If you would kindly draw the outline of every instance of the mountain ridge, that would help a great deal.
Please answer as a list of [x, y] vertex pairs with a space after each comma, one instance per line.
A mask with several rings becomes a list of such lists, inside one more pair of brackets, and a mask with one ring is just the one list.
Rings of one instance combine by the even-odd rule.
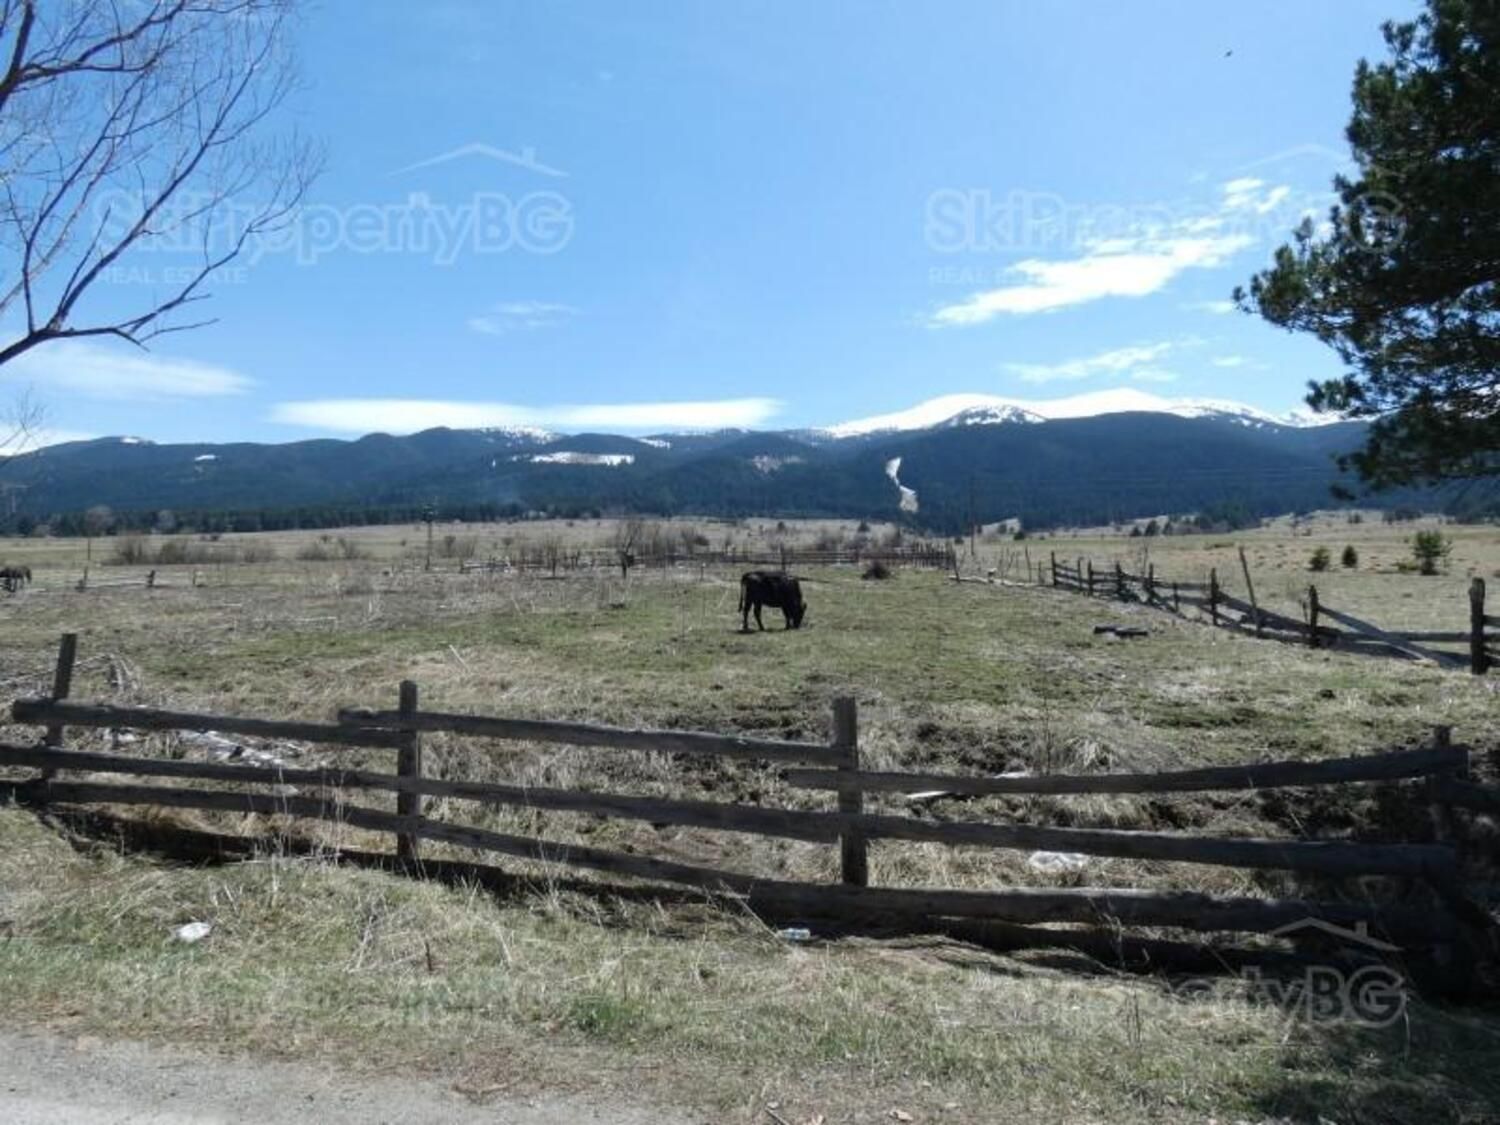
[[[119, 512], [184, 511], [210, 514], [299, 510], [311, 522], [357, 511], [410, 512], [428, 507], [508, 515], [542, 512], [575, 516], [613, 511], [720, 516], [772, 515], [896, 519], [938, 531], [1017, 516], [1030, 526], [1096, 522], [1230, 505], [1253, 515], [1324, 505], [1340, 476], [1333, 457], [1359, 445], [1362, 423], [1291, 424], [1235, 403], [1167, 399], [1135, 394], [1053, 400], [1047, 418], [1012, 400], [966, 396], [943, 396], [902, 412], [819, 429], [625, 435], [604, 433], [559, 434], [531, 429], [427, 430], [408, 435], [372, 434], [351, 440], [316, 438], [287, 443], [157, 443], [125, 436], [58, 444], [10, 458], [0, 474], [0, 523], [44, 522], [103, 503]], [[1169, 409], [1083, 412], [1088, 406], [1162, 405]]]

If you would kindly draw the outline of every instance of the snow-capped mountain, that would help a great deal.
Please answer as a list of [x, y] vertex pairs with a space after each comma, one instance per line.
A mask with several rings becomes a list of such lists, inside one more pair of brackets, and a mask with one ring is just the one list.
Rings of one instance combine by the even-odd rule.
[[1044, 401], [975, 394], [942, 396], [903, 411], [846, 422], [823, 430], [746, 431], [632, 436], [604, 433], [547, 435], [531, 430], [426, 430], [409, 436], [373, 434], [353, 441], [321, 439], [283, 444], [160, 444], [118, 437], [66, 443], [13, 457], [5, 463], [6, 506], [0, 518], [24, 534], [41, 523], [74, 520], [95, 504], [142, 514], [133, 526], [149, 527], [157, 512], [171, 508], [180, 527], [318, 526], [356, 510], [366, 519], [406, 520], [434, 505], [467, 520], [547, 511], [572, 517], [614, 510], [736, 517], [749, 513], [907, 519], [932, 529], [960, 529], [971, 516], [984, 523], [1018, 515], [1029, 527], [1096, 523], [1151, 514], [1201, 512], [1228, 505], [1251, 517], [1320, 506], [1340, 476], [1336, 458], [1356, 447], [1365, 431], [1359, 423], [1313, 424], [1228, 401], [1162, 398], [1128, 388]]
[[1029, 400], [977, 393], [950, 394], [929, 399], [905, 410], [863, 418], [826, 427], [822, 432], [833, 438], [860, 437], [873, 434], [929, 429], [934, 427], [1028, 423], [1126, 413], [1160, 413], [1186, 418], [1223, 417], [1251, 426], [1265, 425], [1299, 427], [1328, 424], [1328, 419], [1297, 411], [1276, 415], [1242, 403], [1225, 400], [1188, 398], [1170, 399], [1133, 388], [1116, 388], [1049, 400]]

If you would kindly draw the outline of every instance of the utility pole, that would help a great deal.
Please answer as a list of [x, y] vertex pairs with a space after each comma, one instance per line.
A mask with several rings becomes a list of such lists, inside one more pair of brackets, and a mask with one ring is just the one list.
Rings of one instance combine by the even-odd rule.
[[430, 571], [432, 566], [433, 530], [433, 524], [436, 514], [433, 506], [429, 505], [424, 509], [422, 517], [426, 525], [426, 554], [424, 570]]

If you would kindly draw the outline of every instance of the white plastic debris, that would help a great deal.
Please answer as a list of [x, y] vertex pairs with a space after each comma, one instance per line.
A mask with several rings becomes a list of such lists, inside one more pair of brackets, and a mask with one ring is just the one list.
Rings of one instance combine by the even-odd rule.
[[237, 757], [243, 752], [243, 747], [238, 743], [210, 731], [203, 732], [185, 731], [179, 735], [180, 740], [189, 744], [207, 751], [215, 757], [224, 760]]
[[1059, 874], [1080, 871], [1087, 865], [1088, 857], [1082, 854], [1045, 851], [1037, 851], [1030, 854], [1027, 859], [1027, 865], [1033, 870], [1048, 874]]
[[777, 931], [777, 936], [785, 940], [795, 942], [803, 942], [811, 940], [812, 935], [809, 929], [797, 927], [781, 929]]
[[194, 944], [208, 937], [211, 933], [213, 928], [211, 924], [204, 922], [191, 922], [178, 927], [173, 933], [173, 939], [184, 944]]

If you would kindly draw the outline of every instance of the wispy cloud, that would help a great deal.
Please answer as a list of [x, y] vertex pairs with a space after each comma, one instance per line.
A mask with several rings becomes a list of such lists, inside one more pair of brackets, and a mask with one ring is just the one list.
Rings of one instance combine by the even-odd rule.
[[1291, 188], [1285, 185], [1269, 186], [1262, 180], [1252, 177], [1241, 177], [1223, 184], [1224, 198], [1224, 208], [1229, 211], [1251, 211], [1257, 214], [1266, 214], [1275, 209], [1291, 195]]
[[1019, 280], [1016, 284], [977, 293], [960, 302], [937, 309], [930, 322], [939, 327], [964, 326], [986, 322], [1002, 314], [1027, 314], [1052, 311], [1109, 297], [1143, 297], [1159, 291], [1185, 270], [1217, 267], [1254, 241], [1246, 234], [1176, 234], [1151, 237], [1118, 238], [1098, 243], [1078, 258], [1056, 261], [1030, 259], [1018, 263], [1008, 271]]
[[588, 429], [649, 431], [673, 429], [707, 430], [756, 426], [776, 414], [783, 404], [767, 397], [722, 400], [537, 406], [492, 402], [398, 399], [336, 399], [281, 402], [272, 409], [271, 421], [335, 432], [364, 433], [409, 433], [441, 426], [462, 429], [497, 427], [550, 427], [573, 430]]
[[1236, 307], [1233, 301], [1227, 300], [1209, 300], [1190, 302], [1183, 306], [1184, 310], [1209, 313], [1215, 315], [1227, 315], [1234, 312]]
[[1215, 357], [1211, 360], [1212, 365], [1221, 368], [1239, 368], [1247, 365], [1249, 361], [1246, 357], [1239, 355], [1227, 355]]
[[228, 368], [186, 359], [180, 359], [75, 340], [62, 340], [40, 345], [7, 364], [3, 372], [7, 379], [99, 399], [161, 399], [229, 396], [247, 393], [255, 381]]
[[[927, 319], [933, 327], [958, 327], [983, 323], [1002, 315], [1026, 315], [1053, 311], [1108, 298], [1140, 298], [1159, 292], [1185, 271], [1220, 267], [1255, 242], [1293, 195], [1290, 188], [1246, 176], [1223, 183], [1210, 205], [1193, 213], [1135, 223], [1124, 231], [1080, 240], [1081, 252], [1067, 258], [1029, 258], [1015, 263], [1007, 272], [1011, 283], [971, 294], [963, 300], [939, 307]], [[1203, 302], [1206, 311], [1232, 311], [1224, 302]]]
[[473, 331], [488, 335], [502, 335], [512, 332], [534, 330], [557, 325], [577, 315], [578, 310], [568, 304], [531, 300], [498, 303], [484, 314], [470, 318], [467, 322], [468, 327]]
[[1169, 381], [1173, 376], [1156, 368], [1155, 363], [1174, 349], [1172, 342], [1160, 342], [1154, 344], [1129, 346], [1110, 350], [1086, 357], [1075, 358], [1053, 364], [1005, 363], [1003, 368], [1024, 382], [1038, 384], [1059, 381], [1083, 380], [1101, 375], [1126, 375], [1145, 381]]

